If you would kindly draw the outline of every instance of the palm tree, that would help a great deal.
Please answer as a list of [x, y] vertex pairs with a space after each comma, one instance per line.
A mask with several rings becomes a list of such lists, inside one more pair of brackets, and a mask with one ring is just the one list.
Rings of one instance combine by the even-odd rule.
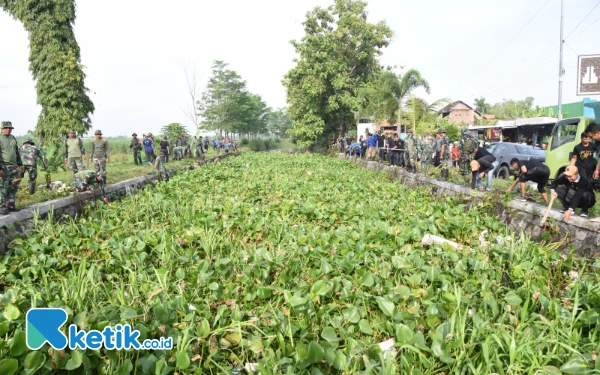
[[486, 101], [484, 97], [479, 97], [481, 98], [476, 98], [474, 104], [476, 108], [476, 111], [482, 114], [488, 114], [490, 110], [490, 106], [488, 102], [487, 104]]
[[416, 133], [420, 134], [424, 132], [430, 131], [435, 127], [439, 109], [451, 102], [449, 98], [443, 98], [430, 103], [423, 99], [411, 95], [407, 102], [407, 108], [410, 111], [408, 116], [412, 123], [413, 129]]
[[374, 114], [377, 120], [381, 120], [386, 119], [392, 122], [397, 114], [397, 121], [400, 122], [402, 117], [402, 109], [405, 99], [417, 88], [422, 87], [429, 95], [430, 89], [429, 83], [423, 78], [418, 70], [414, 69], [410, 69], [403, 74], [396, 74], [390, 71], [386, 71], [380, 74], [379, 78], [368, 88], [362, 93], [366, 100], [365, 113]]

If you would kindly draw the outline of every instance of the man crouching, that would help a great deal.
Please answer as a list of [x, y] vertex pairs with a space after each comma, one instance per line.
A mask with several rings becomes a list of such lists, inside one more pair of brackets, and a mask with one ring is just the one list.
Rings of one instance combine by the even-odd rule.
[[91, 193], [95, 185], [101, 190], [102, 196], [102, 201], [107, 204], [110, 204], [106, 196], [104, 188], [104, 182], [101, 174], [96, 172], [92, 170], [84, 170], [76, 173], [73, 177], [76, 188], [78, 192], [87, 192]]
[[577, 166], [568, 166], [563, 174], [553, 181], [551, 185], [551, 193], [553, 198], [560, 200], [564, 208], [560, 213], [564, 213], [564, 221], [567, 222], [576, 208], [581, 208], [580, 217], [588, 217], [589, 213], [589, 209], [595, 205], [596, 201], [593, 189], [592, 184], [587, 178], [579, 174]]

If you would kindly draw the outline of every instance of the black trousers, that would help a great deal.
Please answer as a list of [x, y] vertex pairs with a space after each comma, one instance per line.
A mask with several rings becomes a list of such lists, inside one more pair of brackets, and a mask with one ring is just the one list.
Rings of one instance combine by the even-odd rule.
[[[580, 201], [576, 208], [581, 208], [582, 211], [587, 211], [595, 205], [596, 201], [594, 193], [586, 191]], [[570, 204], [571, 203], [566, 200], [568, 192], [566, 186], [559, 186], [556, 190], [556, 192], [560, 201], [565, 209], [569, 208]]]
[[398, 151], [391, 151], [390, 160], [390, 165], [400, 166], [400, 152]]
[[434, 159], [434, 167], [438, 167], [440, 164], [441, 151], [436, 151]]
[[151, 163], [155, 161], [156, 157], [153, 151], [149, 151], [145, 150], [146, 160], [146, 162], [150, 162]]

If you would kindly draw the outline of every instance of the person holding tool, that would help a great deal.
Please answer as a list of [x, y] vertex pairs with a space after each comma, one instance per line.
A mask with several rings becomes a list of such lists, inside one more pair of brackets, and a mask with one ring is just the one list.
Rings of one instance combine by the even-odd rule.
[[507, 191], [508, 194], [516, 187], [517, 183], [521, 183], [521, 194], [519, 200], [524, 202], [527, 201], [525, 194], [527, 181], [537, 182], [537, 188], [547, 205], [549, 203], [547, 194], [545, 190], [545, 186], [548, 182], [550, 175], [550, 169], [543, 163], [537, 160], [520, 161], [516, 158], [513, 158], [510, 163], [514, 170], [518, 171], [519, 175], [511, 186]]
[[565, 172], [552, 182], [551, 187], [551, 192], [553, 199], [558, 199], [562, 204], [564, 208], [560, 211], [564, 214], [565, 223], [569, 220], [570, 216], [574, 213], [576, 208], [581, 208], [580, 217], [589, 217], [589, 209], [595, 205], [596, 201], [592, 183], [584, 175], [580, 174], [577, 167], [571, 165], [566, 168]]

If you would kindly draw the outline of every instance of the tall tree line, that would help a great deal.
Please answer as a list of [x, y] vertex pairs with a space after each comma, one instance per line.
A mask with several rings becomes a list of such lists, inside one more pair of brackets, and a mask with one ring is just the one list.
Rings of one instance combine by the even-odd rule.
[[199, 111], [203, 119], [200, 124], [203, 129], [216, 131], [220, 136], [229, 137], [233, 135], [248, 138], [253, 138], [263, 135], [271, 134], [284, 137], [290, 122], [283, 110], [273, 111], [268, 107], [259, 95], [249, 92], [246, 87], [246, 83], [237, 72], [229, 69], [227, 63], [218, 60], [213, 63], [211, 76], [199, 102]]

